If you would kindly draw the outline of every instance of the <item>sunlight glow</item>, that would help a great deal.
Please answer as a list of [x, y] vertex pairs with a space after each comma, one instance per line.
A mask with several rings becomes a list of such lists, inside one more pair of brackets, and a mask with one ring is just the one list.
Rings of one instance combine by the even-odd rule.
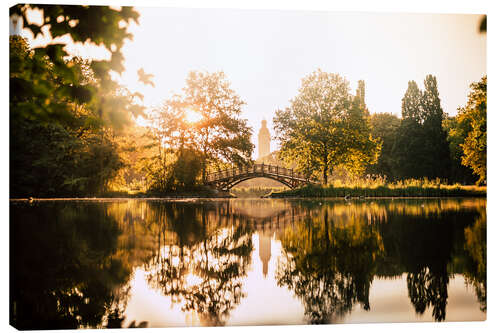
[[202, 115], [198, 112], [192, 109], [187, 109], [185, 113], [186, 121], [191, 124], [197, 123], [203, 119]]
[[140, 115], [135, 119], [136, 124], [139, 126], [146, 127], [151, 126], [151, 122], [147, 120], [147, 119]]

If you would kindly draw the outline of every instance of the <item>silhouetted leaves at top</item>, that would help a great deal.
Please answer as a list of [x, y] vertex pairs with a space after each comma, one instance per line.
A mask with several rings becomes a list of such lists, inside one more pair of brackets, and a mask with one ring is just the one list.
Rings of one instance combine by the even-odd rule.
[[155, 75], [145, 73], [144, 69], [142, 68], [140, 68], [137, 73], [140, 81], [147, 85], [152, 85], [150, 86], [155, 87], [155, 85], [152, 79], [154, 76]]
[[480, 23], [479, 27], [479, 31], [482, 33], [487, 31], [487, 17], [488, 16], [484, 15], [481, 20]]

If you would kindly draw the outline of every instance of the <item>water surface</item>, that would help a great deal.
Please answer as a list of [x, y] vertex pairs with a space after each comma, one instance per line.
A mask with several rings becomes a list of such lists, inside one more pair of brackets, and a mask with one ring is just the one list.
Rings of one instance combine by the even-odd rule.
[[10, 202], [10, 322], [19, 329], [190, 326], [439, 321], [473, 321], [486, 319], [486, 199], [422, 199], [366, 200], [240, 199], [168, 201], [167, 200], [122, 200]]

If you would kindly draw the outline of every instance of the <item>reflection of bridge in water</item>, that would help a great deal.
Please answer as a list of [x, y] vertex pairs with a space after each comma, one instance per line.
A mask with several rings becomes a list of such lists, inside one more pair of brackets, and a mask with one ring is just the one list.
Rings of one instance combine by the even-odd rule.
[[238, 225], [243, 226], [255, 231], [281, 232], [288, 226], [292, 226], [296, 221], [299, 222], [306, 214], [303, 209], [297, 207], [286, 201], [276, 201], [257, 199], [246, 199], [240, 200], [236, 199], [223, 204], [217, 207], [217, 216], [222, 226], [228, 226], [237, 223]]
[[295, 188], [316, 182], [311, 180], [303, 174], [287, 168], [264, 164], [255, 164], [249, 167], [232, 168], [208, 174], [205, 183], [207, 185], [215, 187], [221, 190], [226, 191], [230, 189], [241, 182], [254, 178], [260, 178], [262, 177], [272, 179], [281, 183], [290, 188]]
[[268, 272], [274, 270], [269, 268], [269, 263], [272, 257], [272, 247], [273, 239], [279, 239], [288, 227], [293, 228], [295, 223], [299, 223], [307, 214], [304, 210], [285, 201], [271, 201], [259, 199], [250, 199], [239, 200], [237, 199], [222, 205], [217, 208], [217, 214], [220, 220], [221, 225], [228, 226], [233, 225], [234, 223], [252, 230], [252, 234], [257, 234], [258, 239], [258, 243], [253, 245], [258, 248], [259, 257], [262, 264], [262, 276], [267, 279]]

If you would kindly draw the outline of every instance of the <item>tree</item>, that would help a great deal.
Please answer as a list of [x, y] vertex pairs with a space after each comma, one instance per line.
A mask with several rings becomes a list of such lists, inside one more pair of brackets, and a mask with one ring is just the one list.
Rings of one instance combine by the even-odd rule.
[[471, 84], [472, 91], [469, 93], [467, 103], [464, 108], [459, 108], [459, 112], [457, 118], [459, 125], [466, 128], [465, 138], [464, 142], [461, 146], [463, 150], [462, 164], [471, 168], [479, 178], [477, 182], [479, 184], [486, 183], [486, 160], [487, 148], [486, 144], [487, 136], [486, 132], [487, 130], [486, 116], [487, 108], [487, 77], [484, 76], [481, 81]]
[[424, 119], [422, 108], [422, 93], [415, 81], [412, 80], [408, 82], [408, 87], [402, 100], [402, 119], [406, 119], [411, 120], [417, 123], [422, 124]]
[[175, 95], [165, 101], [161, 108], [154, 111], [150, 118], [152, 122], [151, 129], [158, 152], [148, 166], [148, 172], [154, 189], [163, 191], [196, 186], [200, 172], [204, 180], [209, 168], [217, 167], [223, 163], [233, 163], [241, 166], [249, 163], [253, 146], [250, 141], [251, 131], [245, 119], [240, 119], [241, 107], [244, 103], [230, 87], [228, 82], [222, 72], [214, 73], [191, 72], [188, 76], [187, 83], [183, 95]]
[[188, 74], [186, 82], [187, 86], [183, 89], [184, 93], [184, 105], [200, 115], [200, 120], [192, 124], [197, 148], [201, 154], [202, 175], [205, 180], [209, 168], [218, 166], [221, 162], [232, 163], [238, 166], [247, 165], [251, 160], [251, 154], [254, 147], [250, 140], [252, 132], [245, 119], [239, 119], [244, 103], [238, 95], [230, 88], [230, 84], [223, 72], [212, 73], [193, 71]]
[[450, 161], [451, 165], [450, 170], [450, 182], [458, 182], [464, 184], [471, 184], [475, 182], [476, 178], [471, 169], [462, 164], [463, 149], [462, 146], [465, 140], [466, 134], [469, 130], [470, 124], [466, 122], [459, 123], [457, 117], [458, 116], [450, 116], [446, 115], [443, 121], [443, 127], [447, 134], [447, 140], [449, 144], [450, 156]]
[[155, 146], [155, 152], [146, 162], [145, 168], [146, 174], [149, 179], [150, 189], [157, 191], [166, 191], [173, 190], [176, 176], [174, 165], [179, 155], [183, 153], [185, 149], [194, 149], [193, 132], [186, 119], [186, 107], [180, 96], [176, 95], [170, 99], [165, 101], [161, 107], [154, 110], [149, 117], [151, 124], [149, 128], [152, 140], [151, 146]]
[[396, 134], [396, 140], [393, 147], [392, 153], [394, 157], [394, 170], [397, 178], [401, 178], [424, 177], [420, 168], [420, 161], [414, 156], [422, 156], [423, 136], [421, 125], [423, 121], [421, 113], [421, 93], [415, 81], [409, 81], [407, 90], [402, 100], [402, 120]]
[[[120, 87], [111, 79], [110, 72], [114, 71], [120, 73], [124, 70], [121, 49], [125, 39], [131, 39], [132, 35], [126, 31], [131, 20], [137, 22], [139, 14], [130, 7], [122, 7], [118, 10], [105, 6], [47, 5], [26, 4], [10, 7], [10, 15], [19, 15], [25, 23], [25, 27], [36, 36], [43, 34], [42, 29], [47, 28], [49, 37], [54, 38], [68, 35], [73, 42], [88, 43], [104, 47], [110, 55], [109, 60], [94, 60], [89, 62], [89, 68], [95, 77], [92, 83], [81, 79], [80, 68], [65, 60], [69, 56], [64, 49], [65, 43], [52, 43], [32, 50], [32, 62], [26, 64], [24, 71], [17, 71], [14, 76], [12, 70], [20, 63], [11, 63], [11, 110], [22, 116], [46, 120], [68, 116], [73, 110], [71, 102], [84, 103], [102, 119], [106, 119], [119, 128], [127, 121], [126, 110], [136, 114], [142, 112], [142, 108], [125, 102], [116, 93]], [[40, 10], [42, 14], [42, 25], [29, 23], [27, 16], [31, 10]], [[44, 63], [50, 63], [50, 71], [44, 71]], [[17, 99], [12, 98], [12, 91], [20, 94]]]
[[[9, 14], [19, 16], [26, 22], [25, 27], [36, 36], [46, 28], [50, 39], [68, 35], [72, 41], [103, 46], [111, 55], [108, 60], [90, 61], [70, 57], [65, 50], [65, 44], [52, 41], [43, 47], [31, 48], [21, 36], [10, 36], [10, 104], [11, 184], [11, 196], [53, 196], [100, 193], [107, 188], [110, 180], [123, 164], [118, 154], [117, 134], [129, 123], [131, 115], [139, 115], [144, 108], [132, 102], [134, 95], [111, 80], [110, 71], [123, 72], [121, 48], [125, 39], [132, 36], [126, 31], [129, 23], [137, 20], [138, 14], [129, 7], [114, 9], [98, 6], [66, 6], [25, 4], [12, 7]], [[42, 25], [32, 24], [27, 21], [30, 10], [41, 10]]]
[[429, 178], [448, 178], [451, 164], [450, 157], [449, 143], [447, 141], [447, 136], [446, 132], [443, 128], [443, 122], [444, 114], [440, 104], [440, 100], [437, 85], [436, 77], [428, 74], [424, 82], [425, 89], [422, 96], [422, 105], [424, 118], [423, 125], [423, 132], [425, 143], [425, 154], [423, 155], [425, 163], [421, 167], [425, 169], [425, 175]]
[[386, 176], [390, 179], [394, 178], [393, 164], [394, 164], [392, 153], [392, 149], [396, 138], [396, 133], [401, 121], [397, 116], [389, 113], [375, 113], [370, 116], [370, 123], [372, 130], [372, 137], [380, 140], [382, 145], [379, 158], [378, 158], [377, 163], [369, 166], [366, 171], [368, 174], [372, 174]]
[[392, 151], [394, 158], [394, 169], [396, 178], [446, 178], [449, 173], [450, 164], [449, 149], [445, 131], [443, 127], [443, 113], [440, 102], [436, 78], [429, 74], [424, 81], [425, 89], [422, 93], [415, 81], [409, 81], [407, 90], [402, 100], [402, 117], [401, 124], [396, 133], [396, 139]]
[[[18, 15], [26, 22], [25, 27], [36, 36], [46, 29], [49, 39], [68, 35], [72, 41], [102, 46], [111, 54], [108, 60], [84, 60], [70, 56], [65, 50], [65, 44], [52, 41], [43, 47], [31, 48], [21, 36], [10, 36], [10, 100], [11, 166], [11, 196], [53, 196], [100, 193], [109, 187], [110, 181], [124, 164], [120, 154], [123, 148], [119, 142], [126, 126], [130, 124], [131, 116], [141, 114], [144, 108], [133, 101], [140, 94], [134, 94], [112, 81], [110, 72], [123, 72], [121, 48], [125, 39], [133, 37], [126, 30], [131, 21], [137, 22], [138, 14], [130, 6], [117, 9], [100, 6], [69, 6], [28, 4], [15, 6], [10, 9], [10, 15]], [[32, 24], [26, 20], [31, 10], [40, 10], [42, 15], [42, 25]]]
[[[104, 126], [101, 120], [92, 110], [90, 101], [85, 94], [72, 97], [66, 94], [65, 78], [60, 76], [54, 69], [54, 65], [47, 57], [38, 57], [21, 36], [10, 36], [10, 76], [11, 88], [10, 111], [10, 173], [11, 196], [15, 197], [38, 196], [45, 197], [66, 195], [95, 194], [103, 190], [119, 168], [123, 165], [118, 153], [119, 149], [114, 131]], [[86, 62], [74, 58], [66, 61], [73, 71], [78, 74], [78, 84], [90, 85], [93, 79], [93, 74]]]
[[321, 173], [324, 183], [327, 183], [329, 174], [336, 165], [343, 165], [354, 173], [358, 173], [369, 164], [375, 162], [381, 145], [371, 137], [367, 119], [367, 112], [360, 98], [355, 98], [349, 94], [349, 82], [337, 74], [328, 73], [318, 70], [303, 78], [298, 96], [291, 100], [291, 106], [283, 110], [277, 110], [273, 120], [277, 138], [281, 144], [280, 157], [289, 163], [295, 163], [300, 171], [307, 173], [316, 172]]

